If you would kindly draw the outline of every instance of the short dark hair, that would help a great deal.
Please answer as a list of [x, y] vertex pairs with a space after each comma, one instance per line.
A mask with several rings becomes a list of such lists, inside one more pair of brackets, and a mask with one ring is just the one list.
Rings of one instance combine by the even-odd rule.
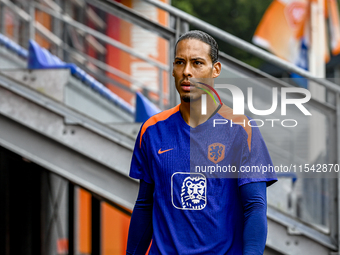
[[175, 49], [174, 47], [175, 53], [173, 54], [177, 54], [176, 53], [177, 44], [181, 41], [187, 39], [196, 39], [205, 43], [209, 45], [210, 47], [210, 56], [213, 64], [217, 62], [218, 60], [219, 51], [218, 50], [218, 45], [214, 38], [208, 34], [202, 31], [198, 30], [192, 30], [185, 33], [179, 37], [175, 45]]

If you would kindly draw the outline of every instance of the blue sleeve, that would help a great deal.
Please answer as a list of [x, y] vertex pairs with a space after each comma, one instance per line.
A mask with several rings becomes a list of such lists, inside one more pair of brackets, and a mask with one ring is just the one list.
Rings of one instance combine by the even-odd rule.
[[145, 254], [150, 244], [153, 232], [152, 227], [152, 219], [153, 197], [154, 185], [146, 182], [140, 179], [140, 185], [138, 197], [132, 213], [129, 230], [126, 254], [131, 255]]
[[146, 139], [147, 134], [145, 132], [143, 135], [142, 140], [141, 137], [140, 139], [142, 127], [137, 137], [132, 157], [129, 176], [136, 179], [141, 179], [148, 183], [152, 184], [153, 183], [153, 179], [149, 170], [149, 165], [147, 155]]
[[242, 155], [243, 155], [242, 164], [243, 167], [248, 167], [249, 172], [244, 172], [240, 173], [239, 177], [239, 181], [238, 185], [241, 186], [248, 183], [257, 182], [266, 182], [267, 186], [269, 186], [278, 180], [275, 173], [272, 161], [266, 145], [258, 127], [256, 126], [254, 120], [252, 123], [250, 148], [246, 140], [243, 144]]
[[267, 223], [266, 212], [267, 208], [266, 195], [266, 182], [253, 182], [241, 186], [240, 189], [241, 196], [244, 215], [243, 238], [243, 255], [262, 255], [264, 251], [267, 235]]

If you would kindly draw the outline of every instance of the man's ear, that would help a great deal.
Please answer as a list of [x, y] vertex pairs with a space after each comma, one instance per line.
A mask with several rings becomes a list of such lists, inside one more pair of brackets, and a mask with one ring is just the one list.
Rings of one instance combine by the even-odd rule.
[[221, 72], [221, 64], [220, 62], [216, 62], [215, 64], [214, 62], [213, 69], [213, 78], [215, 78], [219, 76]]
[[176, 63], [173, 62], [172, 75], [174, 78], [174, 64]]

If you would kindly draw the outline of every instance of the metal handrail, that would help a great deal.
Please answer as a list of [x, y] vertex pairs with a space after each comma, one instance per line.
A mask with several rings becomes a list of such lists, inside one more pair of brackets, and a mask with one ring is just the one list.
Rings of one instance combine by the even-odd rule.
[[31, 16], [23, 10], [17, 6], [13, 3], [7, 0], [0, 0], [0, 2], [2, 2], [4, 4], [13, 11], [17, 13], [20, 17], [22, 19], [26, 21], [30, 21], [31, 20]]
[[[265, 84], [268, 81], [274, 87], [288, 87], [292, 86], [278, 78], [272, 76], [267, 73], [264, 72], [234, 58], [220, 51], [219, 55], [219, 59], [222, 64], [222, 69], [224, 65], [225, 66], [240, 69], [242, 69], [242, 72], [246, 72], [249, 77], [257, 78], [261, 79], [265, 79]], [[316, 107], [326, 114], [334, 114], [336, 110], [336, 109], [335, 105], [329, 104], [331, 103], [321, 101], [316, 98], [311, 98], [308, 103], [312, 106]]]
[[[83, 57], [86, 57], [86, 60], [90, 62], [100, 68], [108, 72], [136, 85], [138, 85], [138, 88], [142, 89], [146, 86], [145, 85], [139, 81], [133, 78], [129, 75], [105, 63], [80, 52], [76, 52], [66, 45], [64, 45], [63, 41], [60, 39], [47, 29], [40, 23], [36, 21], [35, 22], [34, 26], [40, 34], [50, 42], [55, 44], [62, 48], [70, 53], [78, 54]], [[157, 93], [157, 91], [150, 89], [147, 90], [154, 93]], [[130, 92], [134, 92], [132, 91], [126, 87], [125, 89]]]
[[70, 16], [59, 13], [57, 13], [54, 11], [37, 3], [34, 2], [33, 5], [35, 8], [40, 10], [64, 22], [101, 40], [117, 48], [126, 52], [131, 55], [144, 61], [165, 71], [169, 71], [169, 67], [166, 65], [143, 55], [129, 47], [101, 33], [96, 31], [96, 30], [86, 26], [81, 23], [74, 20], [70, 17]]
[[[163, 98], [169, 96], [163, 93], [163, 75], [162, 71], [170, 72], [169, 66], [142, 54], [127, 46], [107, 36], [72, 19], [69, 15], [53, 10], [33, 1], [29, 7], [31, 13], [29, 13], [17, 6], [7, 0], [0, 0], [1, 3], [8, 7], [22, 19], [25, 21], [30, 23], [30, 37], [34, 36], [35, 30], [45, 37], [50, 42], [56, 45], [60, 48], [64, 48], [64, 43], [56, 36], [51, 32], [46, 29], [38, 22], [30, 17], [33, 17], [36, 9], [46, 13], [70, 26], [95, 37], [104, 42], [126, 52], [132, 56], [142, 60], [157, 68], [159, 76], [159, 107], [163, 109]], [[103, 10], [106, 5], [109, 10], [109, 13], [123, 11], [123, 18], [127, 18], [133, 21], [143, 21], [142, 26], [149, 30], [152, 26], [153, 27], [152, 31], [158, 32], [164, 38], [168, 39], [174, 34], [174, 30], [158, 24], [135, 12], [131, 12], [127, 7], [119, 5], [105, 4], [99, 2], [94, 5]], [[139, 85], [140, 88], [141, 83], [132, 78], [127, 75], [123, 75], [120, 73], [115, 72], [115, 74], [127, 81], [132, 82]], [[147, 89], [147, 91], [157, 92], [153, 90]], [[112, 73], [112, 68], [108, 71]], [[133, 15], [137, 15], [136, 17], [132, 18]], [[141, 87], [145, 88], [145, 86]]]
[[95, 37], [98, 38], [106, 43], [126, 52], [131, 55], [148, 63], [157, 68], [158, 68], [159, 84], [159, 108], [162, 109], [164, 108], [163, 103], [164, 96], [163, 89], [163, 75], [162, 71], [170, 72], [170, 67], [158, 61], [148, 57], [136, 51], [130, 47], [125, 45], [120, 42], [113, 39], [105, 35], [74, 20], [70, 16], [59, 13], [56, 12], [39, 4], [34, 2], [31, 6], [31, 8], [35, 8], [40, 10], [64, 22], [69, 25], [70, 25]]
[[87, 3], [113, 15], [121, 19], [123, 19], [131, 23], [135, 24], [148, 30], [159, 34], [163, 38], [168, 40], [175, 36], [176, 32], [174, 29], [165, 26], [158, 23], [154, 21], [134, 10], [120, 3], [115, 1], [103, 0], [85, 0]]
[[[132, 83], [141, 89], [145, 88], [145, 84], [142, 83], [136, 79], [133, 78], [129, 75], [123, 72], [118, 69], [111, 66], [105, 63], [83, 53], [76, 51], [75, 52], [73, 48], [71, 51], [71, 48], [66, 46], [61, 47], [68, 52], [71, 53], [78, 55], [87, 59], [85, 60], [93, 64], [99, 68], [105, 71], [129, 82]], [[148, 89], [148, 91], [155, 93], [157, 93], [157, 91], [152, 89]]]
[[200, 29], [207, 31], [212, 35], [236, 47], [254, 55], [262, 59], [278, 66], [285, 70], [295, 73], [302, 76], [323, 86], [337, 93], [340, 93], [340, 87], [336, 84], [329, 81], [325, 79], [316, 77], [309, 72], [296, 66], [291, 63], [280, 58], [266, 51], [259, 48], [254, 45], [239, 38], [210, 24], [199, 19], [174, 7], [157, 0], [142, 0], [149, 3], [183, 20]]

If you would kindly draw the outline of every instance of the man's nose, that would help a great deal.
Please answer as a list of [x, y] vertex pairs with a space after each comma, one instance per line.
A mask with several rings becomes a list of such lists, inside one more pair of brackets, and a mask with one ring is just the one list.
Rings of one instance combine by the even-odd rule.
[[186, 63], [183, 73], [184, 76], [187, 77], [192, 77], [192, 72], [190, 63]]

